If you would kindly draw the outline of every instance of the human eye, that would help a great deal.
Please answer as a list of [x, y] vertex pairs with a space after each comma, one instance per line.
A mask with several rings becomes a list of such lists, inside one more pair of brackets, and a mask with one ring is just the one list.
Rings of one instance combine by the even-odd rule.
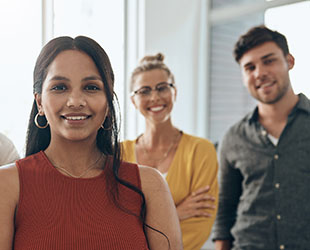
[[85, 90], [92, 92], [94, 92], [100, 90], [101, 90], [101, 88], [95, 84], [89, 84], [85, 86]]
[[254, 65], [250, 65], [246, 67], [245, 68], [246, 73], [247, 72], [251, 72], [255, 70], [255, 66]]
[[156, 89], [158, 90], [156, 91], [163, 92], [164, 92], [168, 90], [169, 88], [169, 87], [168, 83], [162, 83], [158, 85], [157, 85]]
[[277, 59], [273, 58], [269, 58], [264, 60], [264, 64], [267, 65], [272, 63]]
[[53, 85], [51, 88], [51, 91], [56, 91], [59, 92], [64, 91], [68, 88], [63, 84], [55, 84], [57, 85]]
[[137, 91], [137, 94], [144, 96], [149, 95], [151, 92], [151, 88], [145, 87], [142, 88]]

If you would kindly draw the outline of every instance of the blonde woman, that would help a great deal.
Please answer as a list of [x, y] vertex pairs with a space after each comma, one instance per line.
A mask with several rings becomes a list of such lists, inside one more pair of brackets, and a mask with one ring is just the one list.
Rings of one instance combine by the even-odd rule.
[[184, 249], [189, 250], [200, 249], [209, 236], [216, 214], [218, 190], [217, 177], [218, 166], [215, 148], [212, 143], [205, 139], [193, 136], [185, 133], [173, 125], [171, 119], [171, 114], [177, 93], [177, 89], [174, 80], [174, 76], [164, 62], [164, 55], [159, 53], [155, 56], [145, 56], [137, 67], [133, 72], [131, 78], [131, 100], [135, 107], [145, 117], [145, 131], [134, 140], [127, 140], [122, 143], [123, 149], [123, 160], [149, 166], [158, 170], [165, 176], [175, 203], [182, 230]]

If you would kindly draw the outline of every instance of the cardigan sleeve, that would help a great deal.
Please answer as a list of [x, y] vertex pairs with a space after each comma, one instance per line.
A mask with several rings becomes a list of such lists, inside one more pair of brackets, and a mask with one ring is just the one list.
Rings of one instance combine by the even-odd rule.
[[213, 240], [233, 240], [231, 233], [231, 229], [236, 221], [236, 217], [239, 200], [242, 190], [242, 177], [240, 171], [234, 167], [234, 163], [230, 160], [228, 156], [230, 151], [231, 145], [230, 147], [231, 136], [227, 133], [221, 143], [220, 148], [220, 153], [219, 158], [220, 166], [219, 183], [220, 187], [219, 198], [219, 206], [213, 232]]
[[188, 160], [187, 164], [191, 164], [192, 173], [191, 180], [191, 184], [190, 191], [193, 192], [200, 188], [208, 185], [210, 188], [208, 194], [214, 197], [215, 199], [214, 205], [216, 205], [216, 209], [206, 209], [207, 212], [211, 214], [211, 217], [193, 217], [182, 221], [181, 225], [183, 236], [184, 249], [200, 249], [209, 237], [216, 216], [218, 200], [218, 184], [217, 177], [218, 167], [217, 156], [216, 151], [212, 143], [204, 139], [200, 139], [195, 141], [192, 145], [188, 145], [191, 149], [188, 155]]

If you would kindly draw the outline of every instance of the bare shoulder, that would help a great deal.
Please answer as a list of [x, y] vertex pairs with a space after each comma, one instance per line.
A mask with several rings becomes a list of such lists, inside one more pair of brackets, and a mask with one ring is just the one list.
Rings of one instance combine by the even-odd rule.
[[0, 178], [9, 177], [11, 177], [8, 179], [14, 178], [12, 179], [17, 178], [18, 180], [18, 171], [15, 163], [11, 163], [9, 164], [5, 164], [7, 165], [0, 166]]
[[2, 178], [4, 176], [8, 177], [9, 176], [13, 177], [18, 178], [18, 171], [15, 163], [11, 163], [9, 164], [5, 164], [7, 165], [0, 166], [0, 178]]
[[155, 179], [159, 181], [160, 181], [164, 180], [162, 175], [161, 174], [158, 170], [151, 167], [140, 165], [139, 166], [139, 170], [141, 178], [151, 179], [151, 180]]
[[151, 191], [159, 191], [163, 192], [168, 191], [168, 186], [164, 178], [161, 173], [157, 170], [151, 167], [145, 166], [139, 166], [139, 170], [141, 179], [141, 183], [143, 192], [147, 195], [148, 192]]
[[14, 202], [17, 202], [19, 194], [19, 177], [17, 168], [14, 162], [0, 167], [0, 197], [6, 199], [14, 200]]
[[174, 207], [174, 204], [170, 191], [169, 187], [167, 182], [160, 172], [158, 170], [151, 167], [143, 166], [139, 166], [141, 182], [141, 187], [147, 202], [154, 203], [152, 202], [157, 201], [157, 205], [161, 203], [162, 202], [172, 202], [172, 203]]
[[[159, 171], [150, 167], [139, 166], [142, 189], [146, 199], [146, 207], [147, 211], [146, 216], [146, 223], [157, 230], [157, 231], [147, 229], [147, 235], [150, 249], [155, 250], [169, 249], [174, 250], [179, 250], [183, 249], [182, 244], [182, 240], [180, 226], [175, 205], [173, 200], [167, 183]], [[164, 234], [158, 233], [158, 231]]]
[[18, 172], [17, 168], [14, 163], [13, 164], [5, 165], [0, 167], [0, 233], [1, 231], [0, 238], [0, 249], [8, 249], [6, 250], [12, 249], [12, 245], [14, 234], [14, 216], [16, 209], [19, 197], [19, 183]]

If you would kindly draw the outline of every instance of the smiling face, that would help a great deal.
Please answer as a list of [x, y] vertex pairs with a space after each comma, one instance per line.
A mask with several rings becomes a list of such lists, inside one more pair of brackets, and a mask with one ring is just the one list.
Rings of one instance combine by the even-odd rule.
[[261, 103], [270, 104], [274, 104], [287, 94], [291, 87], [289, 76], [289, 70], [293, 68], [294, 64], [294, 60], [293, 56], [289, 54], [285, 56], [280, 48], [273, 42], [266, 42], [246, 52], [239, 61], [241, 68], [243, 80], [251, 95]]
[[45, 81], [43, 82], [42, 93], [35, 95], [37, 103], [38, 109], [41, 115], [45, 115], [50, 127], [52, 140], [59, 138], [69, 140], [84, 140], [88, 138], [95, 140], [98, 130], [103, 123], [107, 113], [107, 101], [102, 80], [100, 75], [92, 59], [86, 54], [82, 52], [74, 50], [67, 50], [60, 53], [49, 66]]
[[[162, 123], [170, 119], [171, 113], [176, 96], [176, 91], [175, 87], [169, 87], [169, 91], [159, 94], [158, 91], [153, 90], [149, 96], [142, 96], [137, 94], [132, 96], [131, 99], [135, 106], [145, 118], [148, 121], [152, 123]], [[149, 87], [155, 89], [158, 83], [162, 83], [164, 82], [171, 83], [171, 78], [170, 80], [166, 71], [161, 69], [154, 69], [149, 71], [143, 72], [137, 75], [132, 87], [134, 91], [140, 89], [143, 87]]]

